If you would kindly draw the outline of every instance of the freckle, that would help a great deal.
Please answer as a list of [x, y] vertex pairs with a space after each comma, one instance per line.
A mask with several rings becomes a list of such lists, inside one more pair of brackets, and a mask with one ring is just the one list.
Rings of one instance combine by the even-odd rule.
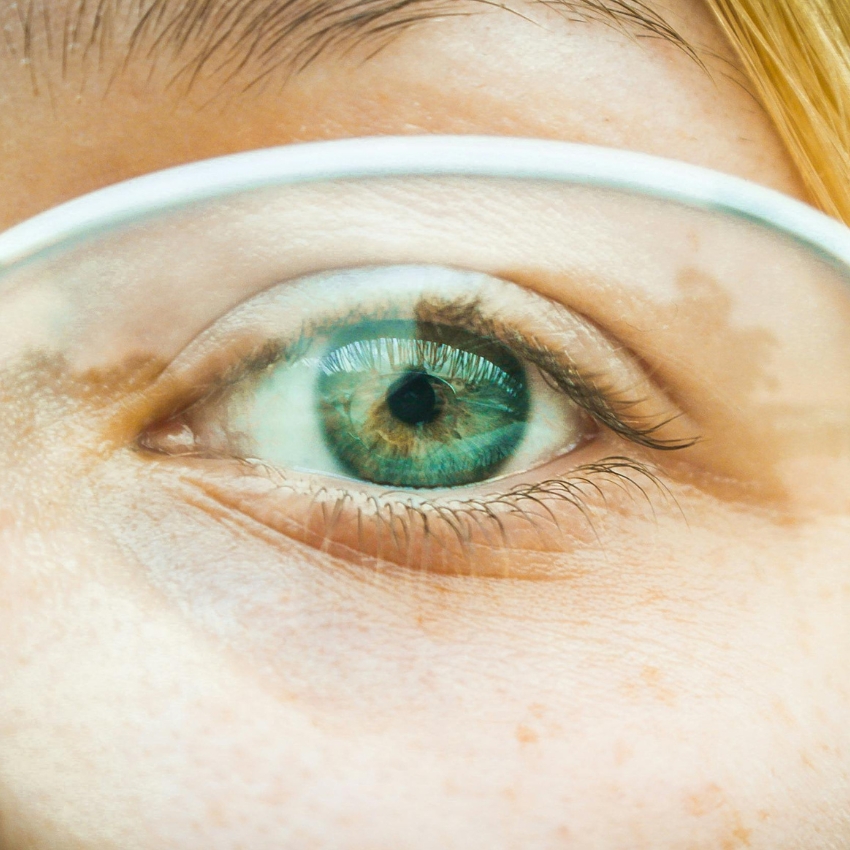
[[722, 850], [739, 850], [751, 846], [750, 835], [751, 837], [751, 831], [739, 825], [733, 830], [728, 838], [724, 839], [721, 845]]
[[633, 748], [622, 741], [618, 741], [615, 746], [614, 753], [615, 764], [620, 767], [627, 762], [633, 755]]
[[655, 667], [647, 665], [643, 669], [640, 676], [649, 684], [656, 684], [660, 681], [661, 675], [660, 670]]
[[528, 709], [529, 713], [536, 718], [540, 719], [545, 712], [545, 706], [539, 703], [532, 703]]
[[741, 826], [738, 826], [733, 832], [733, 837], [737, 839], [742, 846], [750, 846], [750, 839], [752, 831]]
[[641, 684], [626, 685], [628, 694], [636, 696], [643, 696], [647, 691], [656, 700], [666, 705], [673, 705], [676, 701], [676, 693], [664, 684], [664, 674], [658, 667], [647, 665], [642, 668], [639, 676]]
[[517, 727], [516, 734], [517, 740], [522, 744], [536, 743], [539, 739], [539, 736], [530, 728], [522, 724]]
[[643, 608], [648, 607], [654, 607], [665, 602], [668, 598], [668, 596], [657, 590], [648, 590], [642, 594], [638, 602], [637, 601], [638, 606]]
[[219, 803], [213, 803], [208, 807], [207, 814], [207, 822], [217, 827], [222, 828], [227, 825], [227, 820], [223, 806]]
[[572, 837], [571, 832], [567, 826], [561, 826], [556, 829], [555, 833], [555, 837], [558, 841], [569, 842]]
[[802, 523], [802, 519], [800, 517], [790, 516], [781, 516], [776, 518], [776, 525], [780, 527], [789, 528], [799, 527]]
[[772, 702], [772, 717], [781, 721], [785, 726], [790, 728], [796, 725], [793, 717], [786, 704], [780, 698], [775, 698]]
[[723, 806], [724, 802], [724, 795], [720, 787], [712, 783], [707, 786], [704, 790], [687, 796], [685, 803], [686, 810], [692, 815], [697, 817], [701, 817], [715, 811]]

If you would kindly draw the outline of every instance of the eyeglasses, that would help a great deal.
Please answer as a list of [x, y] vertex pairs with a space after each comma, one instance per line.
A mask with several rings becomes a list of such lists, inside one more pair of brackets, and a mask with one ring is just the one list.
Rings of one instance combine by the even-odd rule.
[[15, 333], [28, 309], [50, 333], [39, 337], [71, 375], [110, 375], [118, 363], [156, 386], [158, 403], [135, 442], [137, 450], [170, 462], [217, 463], [229, 459], [273, 470], [295, 493], [354, 489], [409, 505], [436, 498], [480, 501], [508, 492], [534, 492], [536, 478], [605, 462], [639, 459], [646, 469], [682, 463], [746, 498], [795, 499], [846, 487], [850, 446], [850, 230], [795, 200], [729, 176], [639, 154], [537, 140], [460, 137], [410, 137], [338, 141], [251, 152], [176, 168], [105, 189], [56, 208], [0, 236], [0, 330], [20, 348], [29, 337]]

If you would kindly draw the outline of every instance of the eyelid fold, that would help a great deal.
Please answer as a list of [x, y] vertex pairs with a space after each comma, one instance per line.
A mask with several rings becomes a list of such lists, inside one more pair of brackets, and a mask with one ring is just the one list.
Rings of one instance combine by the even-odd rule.
[[[761, 375], [751, 374], [764, 360], [727, 356], [721, 342], [736, 335], [731, 322], [779, 334], [796, 320], [794, 302], [784, 294], [799, 282], [783, 280], [785, 257], [799, 261], [799, 248], [737, 219], [728, 220], [649, 199], [558, 182], [412, 178], [402, 181], [304, 183], [227, 199], [142, 222], [50, 259], [45, 268], [27, 266], [67, 299], [75, 327], [62, 339], [63, 355], [71, 371], [111, 375], [121, 355], [132, 368], [140, 361], [167, 363], [216, 317], [282, 278], [293, 279], [325, 268], [420, 262], [479, 269], [511, 279], [575, 309], [629, 347], [681, 409], [700, 421], [700, 431], [722, 441], [724, 434], [748, 435], [755, 423], [741, 420], [752, 409], [747, 394]], [[807, 358], [789, 350], [787, 358], [769, 365], [777, 392], [776, 406], [789, 403], [791, 378], [808, 393], [812, 386]], [[722, 473], [756, 475], [765, 462], [748, 463], [745, 455], [766, 440], [742, 441], [738, 436], [725, 444], [729, 460]], [[764, 324], [760, 300], [769, 292], [772, 315]], [[823, 269], [805, 270], [800, 287], [808, 287]], [[752, 263], [752, 244], [763, 246], [765, 263]], [[708, 340], [698, 339], [707, 319], [716, 330]], [[824, 396], [830, 382], [820, 380], [816, 390]]]
[[283, 283], [242, 304], [194, 341], [160, 377], [153, 395], [162, 393], [163, 402], [151, 414], [148, 426], [174, 417], [222, 393], [303, 346], [305, 339], [341, 325], [367, 320], [415, 317], [420, 321], [445, 323], [499, 340], [539, 367], [555, 386], [603, 424], [634, 443], [661, 450], [688, 447], [694, 443], [699, 429], [646, 376], [644, 368], [621, 346], [614, 343], [595, 324], [563, 306], [508, 281], [479, 272], [435, 266], [410, 265], [339, 270]]

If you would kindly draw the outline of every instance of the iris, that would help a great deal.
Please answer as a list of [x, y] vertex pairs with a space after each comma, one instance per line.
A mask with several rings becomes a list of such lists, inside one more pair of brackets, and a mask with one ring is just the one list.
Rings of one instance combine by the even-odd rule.
[[375, 483], [404, 488], [447, 488], [481, 481], [498, 473], [521, 444], [527, 428], [530, 406], [530, 392], [524, 366], [506, 345], [497, 340], [448, 325], [411, 321], [377, 321], [350, 326], [334, 338], [323, 356], [318, 371], [318, 406], [325, 445], [348, 475]]

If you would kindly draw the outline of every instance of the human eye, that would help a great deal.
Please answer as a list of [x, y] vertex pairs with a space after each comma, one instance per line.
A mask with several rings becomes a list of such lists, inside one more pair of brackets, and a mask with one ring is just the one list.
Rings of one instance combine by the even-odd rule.
[[500, 569], [517, 549], [556, 547], [592, 531], [592, 511], [634, 508], [634, 496], [664, 493], [651, 457], [660, 452], [687, 448], [696, 442], [695, 426], [649, 378], [634, 356], [581, 314], [507, 280], [482, 272], [434, 265], [402, 265], [336, 270], [281, 283], [240, 306], [201, 335], [161, 378], [170, 405], [157, 413], [138, 441], [139, 449], [155, 462], [170, 459], [187, 464], [183, 479], [261, 522], [331, 553], [438, 570], [482, 569], [482, 554]]

